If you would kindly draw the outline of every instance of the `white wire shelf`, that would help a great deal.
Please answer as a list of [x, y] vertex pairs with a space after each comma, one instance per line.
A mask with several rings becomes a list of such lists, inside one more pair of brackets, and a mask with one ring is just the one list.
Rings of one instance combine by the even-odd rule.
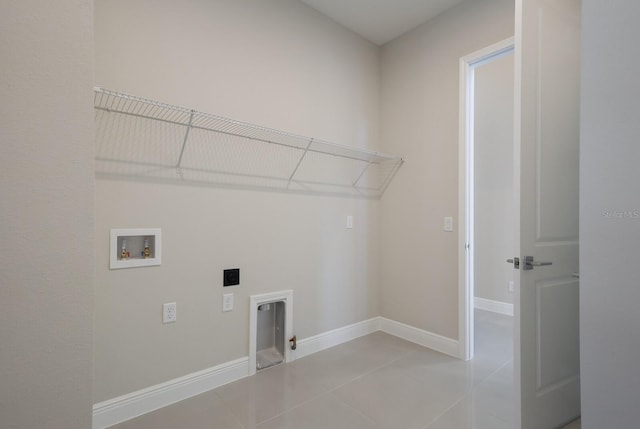
[[97, 87], [94, 96], [96, 135], [96, 174], [100, 177], [166, 182], [178, 182], [228, 187], [267, 189], [291, 192], [345, 195], [373, 198], [380, 198], [404, 161], [401, 157], [344, 146], [245, 123], [189, 109]]

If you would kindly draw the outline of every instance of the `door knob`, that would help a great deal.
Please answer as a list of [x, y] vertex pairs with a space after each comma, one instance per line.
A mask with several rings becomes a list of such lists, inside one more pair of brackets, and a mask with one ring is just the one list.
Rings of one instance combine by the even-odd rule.
[[510, 259], [512, 258], [506, 260], [507, 263], [513, 264], [514, 268], [515, 269], [519, 269], [519, 258], [517, 257], [513, 257], [515, 258]]
[[542, 262], [534, 261], [534, 260], [533, 256], [525, 256], [525, 265], [523, 269], [524, 270], [532, 270], [534, 267], [539, 266], [543, 266], [552, 265], [552, 262]]

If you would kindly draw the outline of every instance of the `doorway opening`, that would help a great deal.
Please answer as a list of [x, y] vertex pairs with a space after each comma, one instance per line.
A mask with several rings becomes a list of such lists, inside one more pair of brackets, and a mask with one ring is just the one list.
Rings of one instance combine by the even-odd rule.
[[459, 355], [466, 360], [473, 359], [476, 341], [475, 324], [475, 309], [506, 315], [513, 315], [513, 273], [504, 262], [505, 256], [514, 254], [513, 243], [513, 185], [513, 84], [514, 70], [513, 65], [514, 39], [510, 38], [461, 58], [460, 68], [459, 217], [460, 221], [459, 284]]

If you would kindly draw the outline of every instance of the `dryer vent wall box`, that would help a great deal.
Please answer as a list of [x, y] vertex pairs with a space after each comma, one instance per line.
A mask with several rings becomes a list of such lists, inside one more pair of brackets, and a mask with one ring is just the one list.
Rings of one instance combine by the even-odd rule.
[[239, 267], [234, 269], [225, 269], [223, 275], [223, 287], [239, 285], [240, 281], [240, 271]]
[[284, 362], [286, 341], [285, 334], [285, 301], [277, 301], [277, 302], [262, 304], [258, 306], [257, 311], [256, 366], [256, 370], [264, 369]]

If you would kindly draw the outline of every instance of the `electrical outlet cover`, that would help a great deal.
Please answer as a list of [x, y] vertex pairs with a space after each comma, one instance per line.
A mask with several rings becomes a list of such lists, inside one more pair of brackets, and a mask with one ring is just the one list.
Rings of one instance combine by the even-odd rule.
[[177, 305], [174, 301], [173, 303], [167, 303], [163, 304], [163, 323], [172, 323], [177, 321]]
[[347, 216], [346, 224], [346, 228], [349, 229], [353, 229], [353, 217], [354, 216], [351, 215]]

